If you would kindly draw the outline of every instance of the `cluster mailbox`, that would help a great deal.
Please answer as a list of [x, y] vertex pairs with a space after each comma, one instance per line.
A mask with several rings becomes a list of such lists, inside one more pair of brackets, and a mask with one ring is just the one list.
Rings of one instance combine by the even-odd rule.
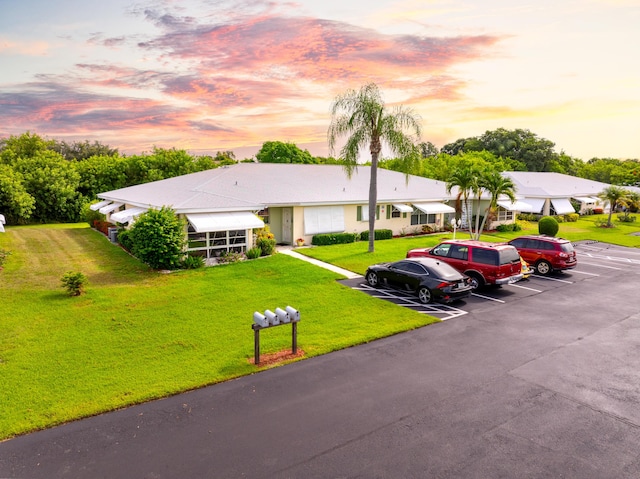
[[273, 311], [268, 309], [264, 311], [264, 314], [257, 311], [253, 313], [253, 323], [252, 328], [254, 331], [254, 352], [256, 365], [260, 363], [260, 348], [259, 339], [261, 330], [264, 329], [285, 324], [291, 324], [292, 328], [292, 353], [297, 354], [297, 324], [300, 320], [300, 312], [296, 309], [290, 306], [286, 306], [284, 310], [278, 307]]

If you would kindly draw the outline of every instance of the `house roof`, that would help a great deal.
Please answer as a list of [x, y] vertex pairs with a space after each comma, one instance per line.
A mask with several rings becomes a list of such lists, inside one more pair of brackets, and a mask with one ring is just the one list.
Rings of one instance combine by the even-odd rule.
[[[239, 163], [233, 165], [101, 193], [98, 198], [124, 203], [144, 208], [170, 206], [178, 213], [212, 212], [219, 211], [253, 211], [276, 206], [348, 204], [367, 204], [369, 195], [370, 167], [361, 165], [349, 178], [341, 165], [310, 165], [255, 163]], [[441, 201], [452, 197], [446, 193], [446, 183], [431, 179], [409, 175], [385, 169], [377, 169], [377, 197], [379, 203], [395, 203]]]
[[502, 173], [511, 178], [515, 185], [517, 194], [526, 197], [563, 198], [577, 197], [596, 196], [610, 185], [605, 183], [553, 172], [531, 172], [512, 171]]

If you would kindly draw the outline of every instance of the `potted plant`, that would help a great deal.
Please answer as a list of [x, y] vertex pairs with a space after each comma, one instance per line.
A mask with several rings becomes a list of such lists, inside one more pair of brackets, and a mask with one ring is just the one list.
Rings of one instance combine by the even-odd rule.
[[304, 238], [298, 238], [296, 241], [297, 246], [299, 246], [299, 247], [304, 245]]

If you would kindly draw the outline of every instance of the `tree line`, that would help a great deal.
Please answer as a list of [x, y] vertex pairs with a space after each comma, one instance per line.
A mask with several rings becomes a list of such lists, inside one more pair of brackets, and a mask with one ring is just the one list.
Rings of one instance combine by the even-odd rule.
[[[60, 222], [74, 222], [83, 220], [83, 211], [95, 200], [98, 193], [218, 167], [239, 162], [232, 151], [220, 151], [213, 155], [193, 156], [184, 150], [155, 148], [149, 153], [128, 156], [120, 153], [118, 149], [96, 142], [68, 142], [46, 139], [29, 131], [21, 135], [0, 139], [0, 210], [9, 224]], [[476, 137], [461, 139], [444, 146], [439, 150], [430, 142], [417, 143], [416, 148], [403, 150], [402, 158], [377, 159], [377, 166], [447, 182], [470, 164], [480, 171], [552, 171], [621, 186], [640, 186], [640, 161], [608, 158], [592, 158], [586, 162], [555, 151], [555, 144], [527, 130], [508, 130], [501, 128]], [[270, 163], [331, 164], [356, 166], [357, 161], [352, 158], [317, 157], [289, 142], [266, 141], [254, 157], [241, 160]]]

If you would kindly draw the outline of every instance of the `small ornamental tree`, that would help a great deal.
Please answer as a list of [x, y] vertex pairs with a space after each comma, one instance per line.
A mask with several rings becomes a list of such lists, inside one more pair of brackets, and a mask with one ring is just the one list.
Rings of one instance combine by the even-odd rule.
[[184, 221], [179, 219], [171, 208], [163, 206], [160, 210], [152, 209], [139, 216], [130, 230], [131, 253], [154, 269], [175, 269], [180, 267], [184, 252], [186, 237]]
[[541, 218], [538, 224], [539, 233], [550, 236], [556, 236], [559, 230], [559, 226], [558, 221], [554, 218], [550, 216], [546, 216]]
[[87, 277], [83, 273], [79, 272], [73, 272], [69, 271], [64, 274], [61, 279], [62, 287], [65, 288], [70, 296], [78, 296], [82, 294], [84, 290], [85, 284], [87, 281]]

